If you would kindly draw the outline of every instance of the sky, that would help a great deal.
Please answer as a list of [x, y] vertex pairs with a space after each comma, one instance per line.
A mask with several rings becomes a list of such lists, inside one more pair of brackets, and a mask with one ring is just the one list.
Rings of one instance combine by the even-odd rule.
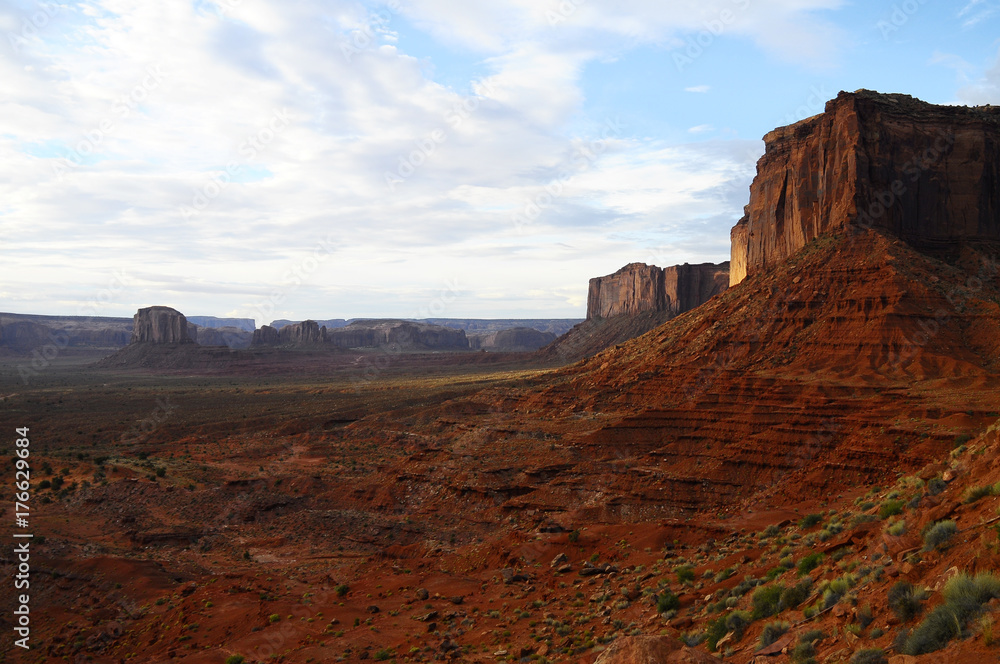
[[740, 218], [767, 131], [818, 113], [842, 89], [906, 93], [936, 104], [1000, 104], [1000, 0], [908, 0], [897, 2], [830, 0], [391, 0], [387, 2], [344, 0], [93, 0], [85, 2], [0, 1], [0, 311], [60, 315], [130, 316], [140, 307], [168, 304], [189, 315], [295, 320], [362, 317], [583, 318], [589, 280], [633, 262], [667, 265], [729, 260], [729, 229]]

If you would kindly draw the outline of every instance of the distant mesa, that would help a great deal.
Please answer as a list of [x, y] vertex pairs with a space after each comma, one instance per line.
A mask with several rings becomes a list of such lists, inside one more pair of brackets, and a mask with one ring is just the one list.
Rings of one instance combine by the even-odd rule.
[[50, 342], [52, 330], [42, 324], [26, 320], [20, 320], [11, 322], [0, 322], [0, 346], [19, 351], [28, 351], [42, 346]]
[[551, 332], [543, 332], [532, 328], [518, 327], [498, 331], [486, 334], [468, 335], [469, 347], [474, 350], [484, 350], [498, 352], [533, 352], [556, 340], [556, 335]]
[[272, 346], [276, 346], [280, 344], [280, 338], [278, 329], [269, 325], [263, 325], [262, 327], [254, 331], [251, 342], [251, 347]]
[[195, 343], [195, 338], [193, 338], [186, 317], [174, 308], [163, 306], [154, 306], [141, 309], [134, 315], [131, 344], [145, 343], [160, 344], [178, 344]]
[[589, 283], [587, 319], [541, 351], [543, 355], [573, 360], [591, 356], [607, 348], [644, 334], [673, 318], [694, 309], [727, 289], [729, 280], [729, 262], [720, 263], [686, 264], [663, 268], [642, 263], [632, 263], [609, 275], [591, 279]]
[[279, 337], [282, 344], [301, 345], [324, 343], [326, 335], [326, 327], [321, 328], [315, 321], [307, 320], [302, 322], [284, 327], [279, 330]]
[[469, 342], [464, 331], [425, 323], [390, 319], [386, 320], [356, 320], [345, 326], [330, 329], [311, 320], [294, 323], [287, 322], [280, 328], [266, 325], [254, 332], [252, 347], [273, 346], [301, 346], [325, 344], [335, 348], [351, 349], [393, 346], [417, 350], [469, 350]]
[[30, 352], [44, 347], [105, 349], [118, 348], [127, 345], [131, 336], [132, 318], [122, 318], [70, 316], [52, 316], [0, 313], [0, 348], [21, 353]]
[[[234, 328], [249, 333], [255, 332], [256, 324], [253, 318], [222, 318], [211, 316], [187, 316], [187, 321], [203, 329], [223, 329]], [[212, 345], [220, 345], [218, 344], [209, 344]]]
[[391, 319], [389, 320], [355, 320], [345, 327], [327, 331], [327, 342], [339, 348], [372, 348], [389, 346], [410, 349], [449, 350], [468, 350], [469, 344], [464, 330], [457, 330], [426, 323]]
[[527, 328], [537, 330], [541, 332], [551, 332], [557, 337], [567, 332], [582, 321], [582, 319], [470, 319], [448, 318], [427, 318], [420, 322], [437, 325], [454, 329], [463, 329], [470, 337], [515, 328]]
[[708, 263], [693, 265], [687, 264], [663, 268], [641, 263], [631, 263], [611, 275], [591, 279], [589, 285], [587, 319], [608, 318], [621, 315], [633, 315], [653, 311], [665, 311], [675, 316], [694, 308], [727, 288], [729, 280], [729, 263], [716, 264]]
[[196, 326], [197, 330], [196, 342], [200, 345], [205, 346], [224, 346], [233, 349], [244, 349], [250, 346], [254, 331], [247, 331], [241, 327], [230, 326], [214, 327], [204, 327]]
[[848, 229], [878, 228], [922, 251], [940, 255], [954, 251], [962, 242], [1000, 240], [1000, 107], [936, 106], [902, 94], [883, 94], [862, 90], [852, 93], [842, 92], [827, 104], [824, 113], [789, 126], [778, 128], [764, 136], [765, 153], [758, 163], [744, 217], [732, 228], [731, 285], [783, 261], [821, 234]]
[[316, 321], [307, 320], [302, 322], [284, 325], [279, 329], [273, 326], [265, 325], [254, 331], [250, 346], [258, 347], [263, 346], [302, 345], [323, 343], [326, 339], [326, 327], [320, 327]]
[[[319, 320], [315, 321], [319, 327], [325, 327], [329, 329], [339, 328], [347, 325], [352, 321], [343, 319], [328, 319], [324, 320]], [[293, 321], [285, 319], [279, 319], [271, 322], [269, 326], [279, 330], [287, 326], [295, 324], [302, 321]]]

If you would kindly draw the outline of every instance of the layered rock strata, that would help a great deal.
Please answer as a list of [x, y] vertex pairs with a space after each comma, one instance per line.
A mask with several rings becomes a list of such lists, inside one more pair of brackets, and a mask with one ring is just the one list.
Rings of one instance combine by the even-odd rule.
[[824, 113], [766, 134], [764, 155], [759, 161], [744, 216], [732, 230], [730, 286], [741, 282], [745, 277], [782, 262], [820, 234], [850, 228], [879, 228], [921, 250], [951, 252], [959, 243], [1000, 240], [1000, 106], [966, 107], [933, 105], [905, 95], [883, 94], [863, 90], [852, 93], [843, 92], [827, 103]]
[[633, 262], [611, 275], [591, 279], [589, 285], [587, 318], [609, 318], [621, 315], [635, 315], [652, 311], [667, 311], [676, 316], [703, 303], [726, 288], [729, 280], [728, 263], [716, 264], [708, 263], [692, 265], [686, 264], [665, 268]]

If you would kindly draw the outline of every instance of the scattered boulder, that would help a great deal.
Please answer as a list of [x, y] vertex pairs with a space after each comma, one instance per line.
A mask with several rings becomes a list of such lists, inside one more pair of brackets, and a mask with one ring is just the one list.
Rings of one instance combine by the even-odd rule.
[[588, 561], [585, 561], [582, 566], [579, 572], [580, 576], [591, 576], [616, 573], [619, 573], [619, 567], [606, 563], [602, 565], [594, 565]]
[[509, 584], [530, 581], [529, 577], [520, 573], [515, 573], [512, 568], [505, 568], [501, 570], [501, 576], [505, 584]]

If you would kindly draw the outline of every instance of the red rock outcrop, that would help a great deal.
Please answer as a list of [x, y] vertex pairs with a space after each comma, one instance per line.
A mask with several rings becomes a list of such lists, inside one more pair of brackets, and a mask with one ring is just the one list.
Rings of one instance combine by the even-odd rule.
[[153, 343], [160, 344], [183, 343], [194, 343], [189, 334], [188, 324], [184, 315], [171, 307], [161, 306], [154, 306], [138, 310], [133, 319], [133, 329], [130, 343]]
[[663, 269], [642, 263], [631, 263], [611, 275], [591, 279], [589, 283], [587, 318], [608, 318], [619, 315], [632, 315], [650, 311], [659, 311], [665, 309], [667, 300], [665, 291]]
[[613, 274], [591, 279], [589, 285], [587, 318], [609, 318], [621, 315], [635, 315], [652, 311], [668, 311], [676, 316], [701, 304], [728, 287], [728, 263], [716, 264], [708, 263], [692, 265], [687, 264], [665, 268], [633, 262]]
[[277, 329], [268, 325], [263, 325], [262, 327], [254, 331], [251, 341], [251, 346], [275, 346], [280, 344], [280, 337]]
[[686, 264], [663, 268], [665, 293], [667, 298], [666, 309], [674, 315], [679, 315], [702, 304], [728, 288], [729, 278], [728, 263], [717, 264], [708, 263], [691, 265]]
[[278, 331], [279, 339], [281, 345], [294, 345], [323, 343], [326, 339], [326, 327], [321, 328], [315, 321], [307, 320], [299, 323], [288, 325], [283, 327]]
[[882, 229], [922, 250], [949, 250], [962, 241], [1000, 240], [1000, 107], [964, 107], [931, 105], [906, 95], [887, 95], [863, 90], [853, 93], [841, 92], [821, 114], [765, 135], [765, 154], [759, 161], [744, 216], [732, 230], [730, 286], [741, 282], [746, 276], [783, 261], [819, 235], [847, 227]]
[[665, 268], [638, 263], [629, 264], [612, 275], [590, 279], [587, 318], [541, 351], [544, 356], [572, 360], [590, 356], [607, 348], [644, 334], [674, 317], [697, 307], [728, 288], [729, 278], [729, 263], [684, 264]]

